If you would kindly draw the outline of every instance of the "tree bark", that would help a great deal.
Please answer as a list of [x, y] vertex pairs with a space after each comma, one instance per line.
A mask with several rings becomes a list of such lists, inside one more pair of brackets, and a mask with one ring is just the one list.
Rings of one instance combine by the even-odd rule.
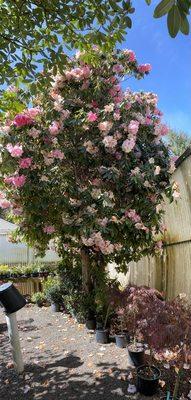
[[84, 248], [81, 249], [82, 268], [82, 283], [83, 291], [88, 294], [89, 293], [91, 292], [92, 288], [91, 270], [90, 258], [88, 252], [88, 250]]

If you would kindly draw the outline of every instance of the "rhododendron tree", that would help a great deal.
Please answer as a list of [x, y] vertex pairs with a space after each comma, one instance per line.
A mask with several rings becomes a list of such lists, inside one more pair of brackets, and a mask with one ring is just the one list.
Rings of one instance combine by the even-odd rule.
[[104, 54], [97, 48], [93, 48], [100, 64], [85, 64], [83, 60], [84, 53], [79, 51], [73, 59], [69, 58], [62, 72], [52, 76], [52, 83], [45, 93], [39, 93], [34, 102], [34, 107], [23, 111], [11, 120], [7, 120], [1, 129], [3, 133], [2, 168], [2, 178], [1, 182], [4, 206], [10, 205], [10, 210], [19, 225], [19, 231], [41, 253], [48, 247], [50, 240], [55, 244], [61, 254], [67, 253], [75, 259], [82, 257], [87, 282], [89, 278], [88, 269], [91, 265], [104, 265], [110, 261], [116, 261], [119, 271], [126, 271], [128, 261], [137, 260], [146, 255], [161, 251], [162, 242], [157, 239], [163, 230], [162, 217], [163, 213], [162, 204], [164, 195], [173, 201], [173, 190], [178, 193], [177, 186], [173, 187], [170, 181], [170, 176], [175, 166], [170, 159], [168, 150], [162, 139], [169, 129], [161, 123], [161, 113], [157, 107], [157, 97], [154, 93], [132, 92], [129, 88], [124, 92], [121, 87], [121, 82], [125, 76], [133, 76], [139, 79], [147, 75], [151, 68], [149, 64], [138, 65], [134, 52], [130, 50], [116, 51], [109, 55]]

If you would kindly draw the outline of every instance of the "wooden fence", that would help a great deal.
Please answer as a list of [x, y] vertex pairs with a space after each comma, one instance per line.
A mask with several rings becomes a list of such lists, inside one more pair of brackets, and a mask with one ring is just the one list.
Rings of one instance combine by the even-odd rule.
[[167, 298], [173, 298], [180, 293], [186, 293], [191, 300], [191, 149], [188, 149], [182, 157], [178, 161], [177, 168], [172, 177], [172, 180], [178, 182], [180, 190], [180, 199], [170, 204], [165, 200], [165, 211], [164, 222], [167, 228], [167, 233], [164, 238], [165, 243], [163, 255], [158, 257], [145, 257], [136, 263], [132, 261], [129, 265], [129, 272], [125, 275], [116, 273], [114, 264], [109, 264], [109, 269], [111, 276], [117, 276], [123, 286], [129, 283], [140, 285], [146, 285], [157, 288], [165, 293]]
[[43, 279], [41, 278], [36, 277], [34, 278], [17, 278], [12, 280], [10, 279], [11, 282], [15, 285], [22, 295], [27, 295], [31, 297], [33, 294], [39, 291], [42, 291], [43, 285]]

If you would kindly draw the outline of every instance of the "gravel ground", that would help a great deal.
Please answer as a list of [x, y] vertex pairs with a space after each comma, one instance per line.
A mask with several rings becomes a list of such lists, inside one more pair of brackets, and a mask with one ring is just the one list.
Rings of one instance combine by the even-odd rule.
[[37, 308], [36, 306], [28, 305], [17, 313], [18, 319], [21, 343], [25, 366], [25, 370], [24, 374], [18, 377], [13, 368], [11, 353], [6, 327], [4, 314], [1, 311], [0, 320], [0, 400], [22, 400], [26, 399], [30, 400], [35, 399], [42, 400], [97, 400], [144, 399], [144, 397], [138, 394], [130, 395], [128, 391], [129, 384], [133, 383], [130, 372], [133, 371], [126, 349], [119, 349], [112, 343], [105, 345], [100, 345], [95, 342], [94, 334], [88, 333], [84, 326], [76, 323], [73, 319], [62, 313], [52, 313], [49, 307]]

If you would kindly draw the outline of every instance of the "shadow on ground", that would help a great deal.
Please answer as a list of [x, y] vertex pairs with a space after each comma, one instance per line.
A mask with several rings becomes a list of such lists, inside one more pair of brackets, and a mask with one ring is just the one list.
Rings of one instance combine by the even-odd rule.
[[[126, 398], [127, 390], [127, 383], [120, 379], [122, 372], [127, 374], [127, 371], [122, 371], [115, 367], [115, 363], [111, 365], [104, 363], [101, 366], [99, 363], [99, 372], [97, 376], [92, 373], [85, 373], [79, 374], [79, 371], [75, 371], [83, 364], [82, 360], [73, 352], [62, 358], [55, 358], [51, 353], [51, 363], [46, 362], [46, 356], [42, 358], [45, 364], [44, 367], [34, 363], [26, 366], [23, 376], [18, 377], [13, 369], [8, 369], [4, 362], [0, 367], [1, 380], [4, 384], [0, 386], [0, 399], [6, 398], [6, 400], [23, 400], [25, 399], [32, 400], [36, 399], [41, 400], [56, 400], [60, 399], [69, 400], [116, 400]], [[6, 339], [1, 345], [1, 351], [3, 346], [6, 352]], [[50, 361], [50, 353], [47, 357]]]

